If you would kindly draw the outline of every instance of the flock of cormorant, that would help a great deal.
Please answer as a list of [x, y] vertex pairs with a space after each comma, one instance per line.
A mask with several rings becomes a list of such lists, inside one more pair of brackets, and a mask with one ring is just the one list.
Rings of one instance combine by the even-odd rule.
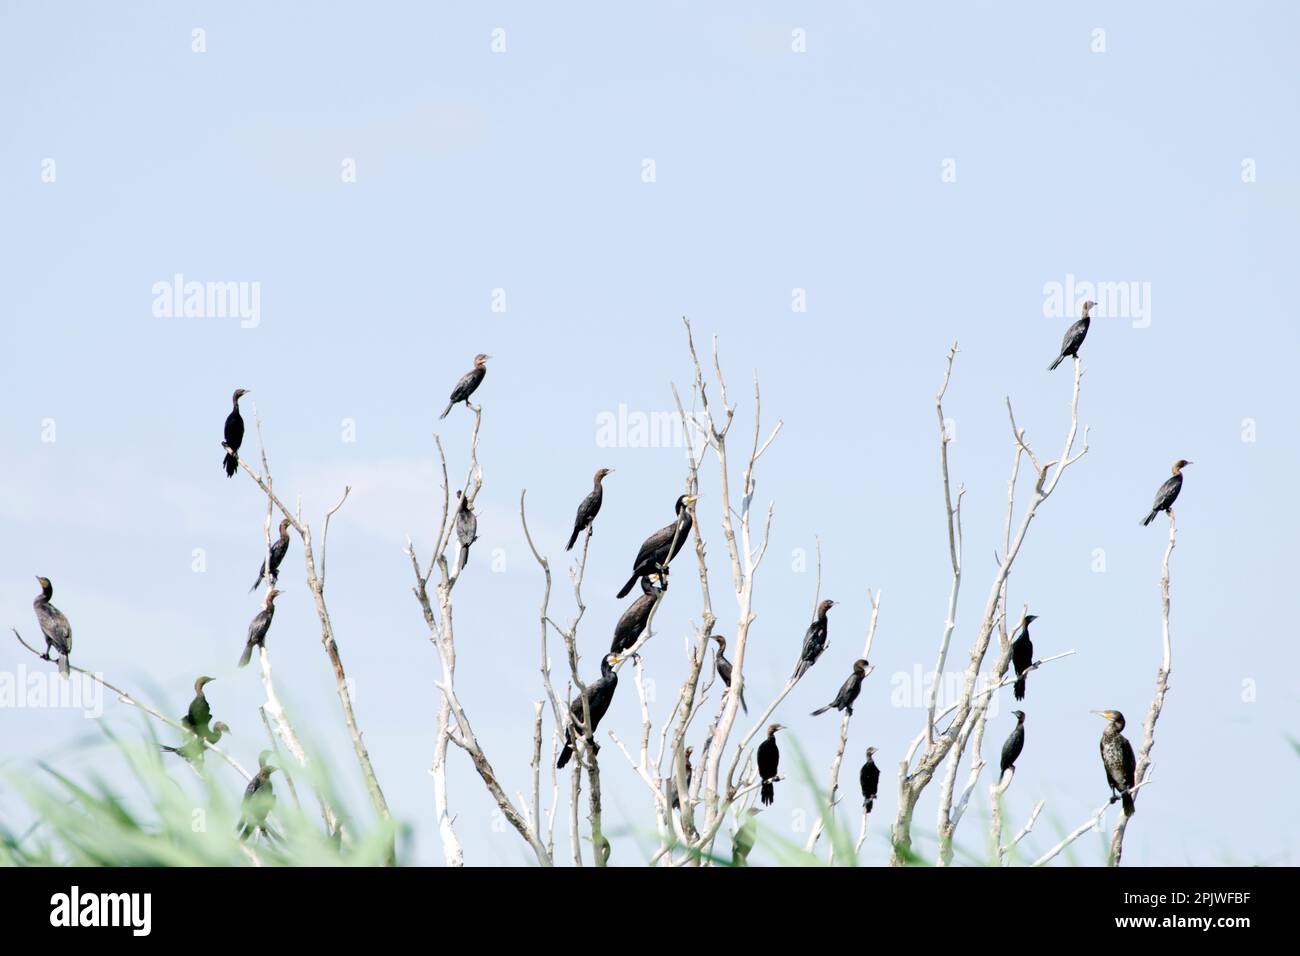
[[[675, 501], [676, 520], [646, 538], [633, 561], [631, 575], [616, 597], [625, 598], [639, 581], [642, 593], [617, 620], [609, 653], [602, 657], [600, 678], [570, 705], [570, 723], [556, 768], [564, 768], [574, 752], [576, 733], [589, 735], [590, 746], [597, 751], [594, 733], [610, 706], [618, 683], [617, 666], [644, 634], [653, 607], [667, 591], [669, 566], [692, 532], [695, 495], [682, 495]], [[1126, 720], [1118, 710], [1096, 711], [1108, 721], [1099, 746], [1113, 801], [1121, 799], [1125, 815], [1134, 813], [1135, 761], [1133, 747], [1123, 735]], [[278, 574], [288, 550], [290, 520], [285, 518], [261, 563], [252, 591], [267, 582], [263, 605], [250, 624], [239, 667], [249, 663], [254, 649], [264, 646], [274, 616]], [[206, 743], [217, 743], [230, 728], [222, 721], [211, 722], [212, 712], [204, 689], [214, 678], [204, 676], [195, 680], [195, 696], [181, 722], [189, 736], [179, 746], [162, 748], [201, 766]], [[69, 677], [73, 634], [66, 616], [50, 603], [54, 590], [49, 578], [38, 577], [42, 592], [34, 601], [35, 614], [46, 643], [44, 660], [57, 660], [60, 675]], [[238, 830], [241, 840], [259, 832], [275, 838], [266, 820], [276, 801], [269, 776], [277, 769], [269, 763], [271, 751], [259, 755], [259, 771], [246, 787]], [[806, 632], [791, 681], [799, 681], [818, 660], [827, 646], [828, 613], [836, 602], [823, 600]], [[774, 722], [755, 752], [763, 805], [774, 802], [774, 784], [780, 778], [777, 733], [786, 728]], [[238, 402], [249, 391], [240, 387], [233, 392], [232, 409], [225, 422], [222, 467], [228, 477], [236, 474], [245, 428]], [[1029, 627], [1038, 617], [1028, 613], [1019, 625], [1012, 647], [1015, 700], [1025, 699], [1027, 674], [1034, 664]], [[592, 490], [580, 503], [566, 551], [571, 550], [582, 532], [590, 533], [603, 501], [603, 479], [612, 471], [603, 467], [595, 473]], [[813, 712], [814, 717], [833, 709], [851, 714], [870, 664], [864, 658], [854, 662], [853, 671], [829, 704]], [[477, 538], [477, 520], [466, 497], [459, 491], [455, 523], [462, 569]], [[472, 408], [469, 399], [484, 380], [488, 355], [476, 355], [472, 370], [458, 381], [440, 418], [445, 418], [458, 402]], [[1161, 511], [1170, 512], [1183, 486], [1182, 469], [1192, 463], [1180, 458], [1173, 466], [1173, 475], [1160, 486], [1143, 526], [1149, 525]], [[1081, 318], [1067, 329], [1059, 355], [1048, 369], [1053, 370], [1067, 357], [1076, 359], [1087, 334], [1094, 302], [1083, 302]], [[725, 656], [726, 638], [712, 634], [717, 646], [715, 665], [718, 678], [746, 712], [743, 684], [735, 686], [732, 666]], [[873, 759], [878, 749], [869, 746], [859, 777], [865, 812], [872, 811], [881, 774]], [[1002, 748], [1000, 765], [1003, 778], [1023, 752], [1025, 712], [1016, 710], [1017, 724]], [[753, 808], [733, 841], [733, 859], [742, 864], [754, 843]], [[675, 786], [667, 780], [674, 807], [679, 804]], [[692, 773], [688, 749], [687, 776]]]

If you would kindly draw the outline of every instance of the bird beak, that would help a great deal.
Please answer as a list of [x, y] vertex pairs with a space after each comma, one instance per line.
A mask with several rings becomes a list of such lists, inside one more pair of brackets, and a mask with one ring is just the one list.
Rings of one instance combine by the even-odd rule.
[[1109, 712], [1101, 711], [1094, 710], [1089, 712], [1108, 720], [1110, 719]]

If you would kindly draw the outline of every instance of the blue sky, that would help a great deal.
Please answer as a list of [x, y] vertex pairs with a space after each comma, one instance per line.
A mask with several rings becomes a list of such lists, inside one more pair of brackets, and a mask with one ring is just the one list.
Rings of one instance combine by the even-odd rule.
[[[669, 520], [686, 465], [681, 449], [597, 447], [601, 413], [667, 411], [690, 375], [680, 317], [718, 339], [736, 396], [757, 369], [767, 418], [786, 425], [758, 473], [758, 501], [776, 501], [772, 548], [760, 580], [747, 677], [751, 706], [779, 690], [808, 621], [815, 581], [794, 559], [820, 535], [835, 646], [777, 714], [824, 776], [836, 730], [804, 716], [832, 695], [862, 644], [869, 586], [884, 593], [872, 675], [852, 725], [849, 771], [872, 743], [887, 773], [868, 862], [884, 860], [897, 763], [924, 712], [890, 704], [895, 676], [933, 667], [950, 584], [932, 402], [949, 344], [961, 343], [946, 410], [956, 423], [952, 474], [966, 485], [966, 568], [953, 658], [964, 659], [992, 577], [1012, 450], [1004, 397], [1043, 456], [1056, 457], [1067, 417], [1068, 372], [1046, 373], [1068, 320], [1044, 316], [1045, 286], [1056, 281], [1134, 282], [1149, 290], [1150, 322], [1104, 315], [1087, 339], [1082, 410], [1093, 448], [1041, 510], [1012, 578], [1011, 607], [1030, 602], [1039, 652], [1079, 651], [1031, 677], [1027, 748], [1007, 801], [1011, 822], [1048, 800], [1030, 848], [1046, 848], [1106, 797], [1091, 709], [1120, 708], [1136, 726], [1147, 708], [1159, 659], [1158, 577], [1165, 532], [1138, 524], [1174, 458], [1190, 458], [1174, 563], [1174, 672], [1147, 787], [1125, 851], [1129, 863], [1297, 862], [1292, 800], [1300, 770], [1285, 734], [1298, 734], [1288, 477], [1298, 465], [1289, 375], [1298, 337], [1288, 286], [1300, 229], [1294, 9], [1280, 4], [669, 4], [614, 13], [596, 4], [174, 4], [4, 3], [0, 34], [4, 412], [0, 416], [0, 605], [5, 623], [33, 633], [34, 574], [49, 575], [76, 634], [75, 660], [180, 712], [197, 673], [217, 676], [211, 695], [245, 763], [261, 748], [258, 679], [234, 668], [257, 597], [247, 594], [259, 557], [264, 500], [249, 481], [220, 474], [219, 432], [235, 386], [253, 390], [278, 487], [317, 521], [348, 483], [354, 495], [331, 528], [328, 596], [366, 739], [394, 811], [413, 826], [412, 861], [439, 862], [431, 786], [436, 660], [411, 590], [404, 535], [429, 548], [438, 514], [433, 429], [462, 473], [469, 433], [463, 408], [438, 424], [446, 393], [479, 351], [495, 355], [483, 390], [481, 544], [457, 591], [460, 693], [510, 791], [524, 787], [537, 682], [536, 609], [542, 581], [518, 530], [517, 497], [527, 487], [533, 532], [558, 569], [573, 512], [597, 466], [615, 467], [593, 544], [580, 646], [590, 674], [622, 607], [612, 598], [642, 537]], [[270, 643], [282, 694], [360, 793], [295, 542]], [[260, 319], [155, 317], [152, 286], [174, 277], [260, 284]], [[101, 756], [67, 746], [89, 729], [73, 712], [0, 710], [8, 764], [46, 755], [75, 768]], [[453, 753], [452, 804], [471, 863], [524, 863], [523, 842], [492, 827], [491, 803], [462, 754]], [[664, 604], [646, 666], [665, 695], [680, 682], [698, 595], [683, 586]], [[722, 634], [735, 629], [712, 461], [705, 464], [702, 508]], [[602, 763], [613, 816], [648, 823], [649, 794], [611, 747]], [[787, 783], [768, 824], [787, 836], [813, 798]], [[640, 721], [629, 681], [606, 721], [627, 740]], [[988, 760], [1010, 728], [1008, 699], [989, 728]], [[933, 828], [935, 785], [917, 812], [918, 834]], [[615, 862], [642, 860], [636, 840], [623, 836]], [[983, 822], [966, 821], [960, 842], [981, 848]], [[0, 668], [37, 663], [14, 644]], [[1216, 767], [1246, 776], [1246, 786], [1211, 779]], [[133, 718], [109, 701], [107, 720]]]

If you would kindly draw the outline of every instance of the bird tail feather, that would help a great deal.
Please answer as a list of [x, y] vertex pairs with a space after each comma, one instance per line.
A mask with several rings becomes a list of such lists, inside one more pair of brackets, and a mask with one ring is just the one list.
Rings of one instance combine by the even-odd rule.
[[1156, 517], [1158, 513], [1158, 509], [1153, 509], [1147, 517], [1143, 520], [1142, 524], [1144, 527], [1149, 525]]
[[1135, 813], [1135, 807], [1133, 799], [1130, 793], [1126, 791], [1122, 795], [1122, 799], [1123, 811], [1126, 817], [1131, 816]]
[[571, 551], [579, 534], [579, 527], [575, 526], [571, 536], [565, 548], [565, 551]]
[[1027, 677], [1021, 676], [1016, 681], [1014, 687], [1014, 696], [1016, 700], [1025, 700], [1026, 685]]
[[441, 420], [446, 418], [450, 412], [455, 402], [449, 402], [446, 408], [439, 417]]
[[617, 594], [617, 598], [621, 599], [627, 596], [630, 592], [640, 576], [640, 572], [638, 568], [632, 575], [624, 586]]
[[774, 801], [774, 785], [769, 781], [763, 781], [761, 785], [761, 802], [766, 806], [770, 806]]
[[1063, 360], [1065, 356], [1063, 352], [1048, 368], [1049, 371], [1055, 370], [1060, 364]]
[[469, 547], [462, 545], [460, 549], [459, 558], [459, 568], [463, 570], [468, 563], [469, 553]]
[[748, 710], [743, 691], [743, 687], [739, 693], [739, 697], [741, 706], [743, 711], [747, 716]]
[[227, 453], [224, 457], [223, 462], [224, 470], [228, 477], [233, 477], [236, 473], [238, 469], [238, 460], [237, 456]]
[[566, 743], [560, 755], [556, 765], [556, 769], [562, 769], [566, 766], [570, 759], [573, 751], [571, 745]]
[[813, 712], [812, 712], [811, 716], [818, 716], [830, 710], [833, 705], [827, 705]]
[[238, 666], [241, 668], [248, 665], [251, 659], [252, 651], [254, 645], [251, 643], [247, 643], [239, 660]]
[[867, 799], [864, 804], [864, 811], [866, 814], [870, 814], [873, 808], [875, 798], [873, 797]]

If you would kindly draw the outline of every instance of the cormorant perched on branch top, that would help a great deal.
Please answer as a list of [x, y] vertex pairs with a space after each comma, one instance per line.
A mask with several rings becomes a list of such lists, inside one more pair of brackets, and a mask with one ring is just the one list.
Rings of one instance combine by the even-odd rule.
[[874, 754], [879, 751], [874, 747], [869, 747], [866, 752], [866, 761], [860, 771], [860, 785], [863, 798], [865, 812], [869, 814], [873, 808], [875, 799], [877, 795], [880, 772], [873, 759]]
[[799, 661], [791, 679], [799, 679], [816, 662], [826, 648], [828, 633], [827, 612], [835, 605], [835, 601], [825, 600], [819, 605], [816, 617], [807, 630], [800, 654]]
[[264, 646], [265, 640], [274, 615], [275, 609], [274, 601], [281, 592], [273, 588], [267, 592], [262, 608], [250, 623], [246, 645], [237, 666], [244, 667], [250, 662], [254, 647]]
[[287, 517], [280, 522], [278, 539], [272, 542], [269, 549], [269, 557], [264, 557], [260, 565], [257, 578], [250, 591], [255, 591], [265, 579], [268, 569], [272, 587], [278, 582], [278, 570], [287, 553], [289, 542], [288, 528], [292, 525]]
[[460, 547], [459, 551], [458, 572], [466, 566], [469, 557], [470, 547], [477, 539], [477, 518], [471, 509], [468, 497], [458, 490], [457, 497], [459, 504], [455, 519], [457, 536]]
[[[591, 745], [598, 752], [599, 748], [594, 739], [596, 728], [611, 704], [618, 680], [614, 666], [620, 663], [621, 658], [613, 653], [602, 658], [600, 678], [587, 686], [588, 707], [590, 714]], [[586, 714], [581, 693], [572, 702], [570, 707], [571, 721], [566, 728], [566, 741], [556, 765], [557, 769], [562, 769], [569, 761], [574, 749], [574, 728], [583, 728]]]
[[1024, 747], [1024, 730], [1025, 712], [1017, 710], [1012, 713], [1017, 719], [1017, 724], [1005, 742], [1001, 752], [999, 783], [1004, 778], [1008, 769], [1013, 768]]
[[1143, 522], [1143, 526], [1149, 525], [1161, 510], [1171, 514], [1172, 506], [1180, 494], [1183, 482], [1182, 469], [1193, 462], [1181, 459], [1172, 464], [1172, 477], [1168, 479], [1161, 485], [1156, 494], [1152, 509]]
[[[716, 669], [719, 677], [729, 690], [732, 686], [732, 665], [725, 656], [725, 652], [727, 644], [725, 637], [715, 634], [712, 638], [718, 645], [716, 656]], [[743, 710], [747, 715], [747, 707], [744, 697], [742, 686], [739, 691], [739, 702]]]
[[42, 594], [36, 598], [33, 603], [38, 624], [46, 640], [46, 651], [42, 659], [52, 660], [51, 651], [58, 651], [58, 668], [61, 676], [66, 679], [70, 676], [69, 656], [72, 646], [72, 634], [69, 622], [64, 614], [50, 603], [53, 593], [53, 587], [48, 578], [36, 577], [42, 588]]
[[485, 363], [492, 356], [480, 353], [475, 357], [473, 369], [461, 378], [449, 396], [449, 403], [439, 419], [445, 419], [455, 404], [463, 402], [469, 407], [469, 398], [479, 386], [485, 377], [486, 371]]
[[1020, 630], [1012, 645], [1012, 662], [1017, 678], [1014, 687], [1014, 698], [1022, 701], [1025, 697], [1027, 676], [1024, 676], [1033, 663], [1033, 647], [1029, 633], [1029, 624], [1037, 619], [1037, 615], [1026, 615], [1021, 624]]
[[239, 399], [249, 391], [238, 387], [233, 394], [232, 403], [233, 407], [224, 424], [224, 443], [229, 449], [223, 459], [223, 467], [228, 477], [233, 477], [238, 469], [238, 453], [244, 436], [245, 426], [239, 408]]
[[779, 750], [776, 740], [776, 733], [785, 728], [777, 723], [768, 726], [767, 737], [757, 748], [756, 759], [761, 782], [761, 802], [765, 805], [771, 805], [774, 800], [774, 782], [779, 773]]
[[1110, 722], [1102, 734], [1100, 750], [1109, 785], [1112, 791], [1112, 804], [1118, 792], [1126, 816], [1131, 816], [1135, 811], [1133, 798], [1130, 792], [1135, 785], [1136, 760], [1132, 746], [1122, 733], [1126, 725], [1124, 715], [1117, 711], [1093, 711]]
[[602, 467], [595, 473], [593, 490], [583, 499], [578, 508], [572, 533], [565, 550], [570, 551], [573, 547], [579, 535], [590, 526], [599, 512], [603, 501], [603, 478], [614, 470]]
[[275, 798], [271, 781], [271, 775], [277, 768], [267, 763], [272, 755], [271, 751], [263, 751], [259, 756], [259, 770], [246, 787], [238, 830], [238, 835], [241, 840], [245, 840], [260, 830], [269, 836], [271, 832], [267, 825], [267, 819], [275, 804]]
[[639, 577], [665, 568], [678, 553], [689, 537], [693, 524], [691, 508], [699, 497], [691, 495], [683, 495], [678, 498], [675, 506], [677, 517], [675, 522], [655, 532], [644, 541], [636, 557], [632, 574], [616, 597], [623, 598], [629, 593]]
[[810, 716], [818, 716], [833, 708], [837, 710], [846, 711], [848, 716], [852, 716], [852, 706], [859, 695], [869, 662], [864, 659], [858, 659], [853, 666], [853, 672], [840, 688], [832, 702], [813, 712]]
[[1092, 301], [1085, 301], [1082, 306], [1082, 317], [1070, 326], [1063, 339], [1060, 354], [1057, 358], [1049, 367], [1049, 371], [1054, 370], [1067, 357], [1077, 357], [1078, 350], [1086, 337], [1090, 324], [1090, 310], [1096, 307], [1097, 303]]
[[668, 589], [668, 577], [653, 573], [641, 578], [642, 595], [631, 604], [617, 622], [610, 649], [611, 653], [621, 654], [634, 646], [644, 630], [658, 594]]

